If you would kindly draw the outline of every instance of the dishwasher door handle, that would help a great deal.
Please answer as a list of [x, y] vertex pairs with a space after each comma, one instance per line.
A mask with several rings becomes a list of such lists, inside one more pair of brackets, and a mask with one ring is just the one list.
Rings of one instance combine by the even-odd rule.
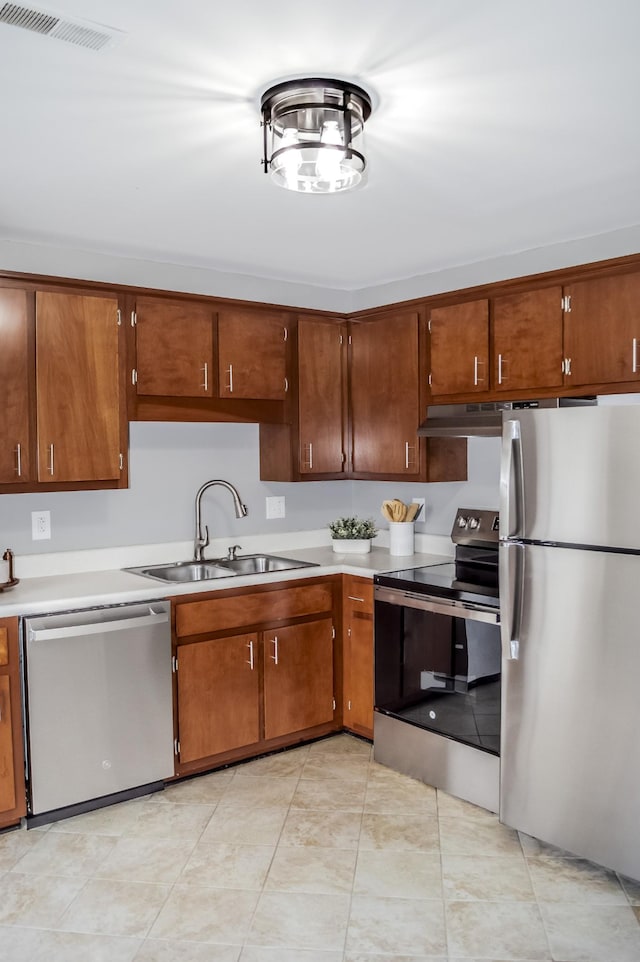
[[96, 621], [88, 624], [70, 624], [54, 628], [35, 628], [29, 625], [27, 635], [28, 641], [41, 641], [62, 638], [100, 634], [125, 630], [130, 628], [135, 629], [169, 622], [170, 615], [168, 611], [152, 612], [141, 616], [127, 617], [115, 620]]

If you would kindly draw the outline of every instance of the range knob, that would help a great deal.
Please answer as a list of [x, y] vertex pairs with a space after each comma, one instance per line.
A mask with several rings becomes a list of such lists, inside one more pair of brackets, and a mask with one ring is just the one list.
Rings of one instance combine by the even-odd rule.
[[471, 517], [469, 520], [469, 528], [472, 530], [476, 530], [480, 525], [480, 519], [476, 517]]
[[463, 516], [459, 516], [457, 519], [456, 523], [458, 527], [462, 529], [466, 528], [467, 524], [467, 519]]

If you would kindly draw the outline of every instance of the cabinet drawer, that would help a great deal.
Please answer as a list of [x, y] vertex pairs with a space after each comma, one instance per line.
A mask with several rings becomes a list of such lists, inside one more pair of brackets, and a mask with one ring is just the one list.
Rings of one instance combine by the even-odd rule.
[[0, 627], [0, 666], [7, 666], [9, 658], [8, 645], [8, 629], [5, 627]]
[[349, 607], [355, 610], [361, 610], [368, 613], [373, 613], [373, 594], [374, 588], [372, 580], [349, 575], [345, 575], [343, 583], [344, 599], [345, 608]]
[[176, 604], [176, 635], [182, 637], [216, 631], [231, 630], [248, 626], [268, 623], [332, 610], [332, 590], [329, 584], [302, 584], [295, 587], [278, 589], [271, 591], [238, 594], [230, 597], [209, 599], [205, 601]]

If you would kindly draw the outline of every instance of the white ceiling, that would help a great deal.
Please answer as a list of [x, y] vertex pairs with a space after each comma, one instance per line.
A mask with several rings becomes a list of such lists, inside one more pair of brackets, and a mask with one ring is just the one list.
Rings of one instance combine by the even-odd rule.
[[[358, 289], [640, 224], [639, 0], [540, 0], [529, 4], [508, 0], [327, 0], [321, 2], [241, 0], [231, 3], [191, 0], [64, 0], [35, 7], [116, 27], [127, 35], [116, 47], [96, 52], [0, 24], [1, 143], [0, 158], [0, 239], [47, 244], [349, 290]], [[279, 78], [319, 74], [353, 79], [371, 91], [378, 104], [365, 130], [370, 174], [365, 188], [341, 196], [304, 196], [277, 188], [261, 170], [260, 92]]]

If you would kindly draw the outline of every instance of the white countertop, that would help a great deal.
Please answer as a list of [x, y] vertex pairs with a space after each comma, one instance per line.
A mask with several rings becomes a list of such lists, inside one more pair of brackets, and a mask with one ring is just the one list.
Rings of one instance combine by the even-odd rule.
[[[16, 587], [0, 594], [0, 617], [37, 614], [86, 607], [144, 601], [274, 582], [283, 582], [340, 573], [372, 578], [378, 572], [445, 563], [451, 559], [452, 549], [447, 538], [416, 535], [416, 545], [420, 551], [411, 555], [391, 556], [380, 535], [370, 553], [361, 555], [335, 553], [326, 543], [326, 532], [298, 532], [269, 539], [268, 546], [263, 535], [245, 539], [242, 554], [265, 552], [312, 563], [317, 566], [260, 574], [232, 577], [183, 585], [168, 584], [126, 571], [120, 568], [185, 560], [190, 557], [190, 545], [153, 545], [100, 550], [93, 552], [72, 552], [54, 556], [25, 556], [16, 558], [15, 574], [21, 581]], [[206, 552], [208, 558], [224, 556], [227, 546], [214, 543]], [[29, 574], [34, 570], [63, 572], [21, 577], [21, 567]]]

